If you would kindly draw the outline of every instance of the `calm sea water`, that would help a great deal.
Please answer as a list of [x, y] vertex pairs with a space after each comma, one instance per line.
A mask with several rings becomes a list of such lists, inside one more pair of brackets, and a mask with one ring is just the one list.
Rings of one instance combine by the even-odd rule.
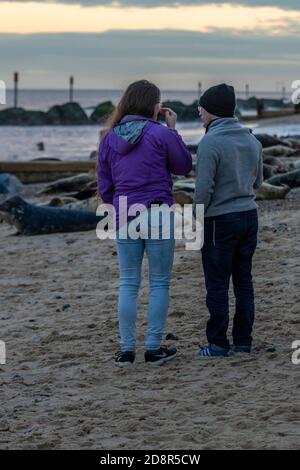
[[[0, 126], [0, 160], [21, 161], [27, 161], [39, 157], [54, 157], [66, 160], [88, 159], [91, 152], [97, 148], [98, 144], [100, 127], [96, 126], [55, 126], [27, 127]], [[46, 110], [54, 104], [62, 104], [68, 100], [68, 92], [64, 90], [26, 90], [20, 91], [19, 100], [19, 105], [25, 108]], [[108, 100], [116, 103], [121, 95], [121, 91], [111, 90], [76, 90], [73, 99], [77, 101], [88, 111], [99, 103]], [[177, 129], [183, 137], [186, 143], [197, 144], [204, 133], [201, 123], [196, 121], [189, 123], [178, 123]], [[192, 103], [197, 97], [197, 93], [189, 91], [165, 91], [162, 96], [163, 100], [179, 100], [187, 104]], [[273, 127], [265, 129], [261, 128], [260, 132], [266, 132], [279, 135], [300, 134], [300, 126]], [[6, 106], [12, 106], [12, 93], [8, 90]], [[267, 97], [281, 97], [278, 93], [263, 93], [258, 94]], [[37, 149], [37, 142], [43, 142], [46, 150], [42, 152]]]
[[[42, 157], [54, 157], [66, 160], [88, 159], [92, 151], [97, 149], [101, 127], [95, 126], [71, 126], [66, 127], [62, 126], [20, 127], [0, 126], [0, 140], [1, 144], [0, 153], [0, 160], [27, 161], [33, 158]], [[200, 122], [192, 123], [179, 124], [178, 128], [186, 142], [193, 143], [199, 141], [200, 137], [203, 133]], [[37, 149], [37, 142], [43, 142], [46, 150], [42, 152]]]

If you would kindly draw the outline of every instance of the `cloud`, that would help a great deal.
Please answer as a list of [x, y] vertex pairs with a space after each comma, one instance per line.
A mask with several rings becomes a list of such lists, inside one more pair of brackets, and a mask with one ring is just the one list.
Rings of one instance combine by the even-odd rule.
[[217, 29], [225, 29], [233, 31], [260, 31], [270, 35], [286, 34], [286, 32], [299, 28], [300, 20], [300, 11], [294, 11], [266, 8], [258, 9], [250, 7], [229, 4], [225, 5], [205, 5], [183, 6], [176, 8], [161, 8], [157, 9], [131, 8], [96, 6], [87, 8], [72, 4], [46, 3], [28, 3], [16, 4], [12, 2], [4, 4], [1, 8], [1, 19], [0, 32], [7, 33], [33, 34], [38, 33], [65, 33], [69, 32], [90, 33], [97, 33], [113, 30], [145, 30], [149, 29], [162, 30], [182, 30], [198, 32], [206, 32]]
[[164, 89], [193, 89], [200, 79], [205, 86], [224, 80], [229, 81], [242, 90], [246, 82], [250, 82], [251, 89], [275, 89], [276, 81], [285, 80], [287, 84], [299, 78], [299, 43], [300, 35], [274, 37], [244, 32], [243, 34], [221, 31], [206, 33], [197, 33], [182, 31], [110, 31], [102, 34], [85, 34], [75, 33], [22, 35], [8, 34], [0, 34], [0, 49], [1, 79], [9, 83], [13, 71], [17, 68], [20, 72], [22, 86], [44, 88], [64, 87], [70, 74], [75, 74], [77, 87], [106, 88], [123, 88], [129, 81], [144, 77], [154, 80]]
[[[79, 4], [84, 6], [107, 5], [117, 5], [129, 7], [138, 6], [140, 7], [151, 8], [162, 6], [193, 5], [199, 5], [203, 4], [207, 5], [212, 4], [222, 4], [227, 3], [257, 7], [261, 6], [276, 7], [283, 9], [296, 10], [300, 10], [300, 4], [299, 0], [214, 0], [212, 1], [206, 0], [132, 0], [53, 0], [53, 2], [67, 4]], [[49, 0], [18, 0], [21, 2], [30, 2], [35, 1], [41, 3], [49, 3]], [[5, 2], [8, 0], [0, 0], [0, 2]]]

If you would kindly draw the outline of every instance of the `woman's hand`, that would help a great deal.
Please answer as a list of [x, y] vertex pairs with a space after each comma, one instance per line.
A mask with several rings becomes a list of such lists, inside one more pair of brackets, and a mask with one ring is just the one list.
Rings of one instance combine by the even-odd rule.
[[175, 129], [176, 124], [177, 120], [177, 114], [170, 108], [162, 108], [161, 107], [160, 112], [165, 115], [165, 119], [166, 123], [169, 128]]

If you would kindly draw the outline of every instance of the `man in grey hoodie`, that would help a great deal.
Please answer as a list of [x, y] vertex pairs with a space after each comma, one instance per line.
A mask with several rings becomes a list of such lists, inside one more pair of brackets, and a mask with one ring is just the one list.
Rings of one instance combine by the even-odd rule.
[[[252, 267], [252, 259], [257, 243], [258, 220], [254, 189], [262, 185], [263, 177], [262, 146], [247, 128], [242, 127], [234, 116], [236, 102], [234, 88], [225, 84], [221, 84], [207, 90], [202, 96], [199, 103], [199, 110], [206, 132], [199, 145], [198, 150], [197, 171], [194, 204], [203, 204], [205, 217], [204, 236], [204, 244], [202, 250], [202, 258], [207, 294], [206, 301], [210, 316], [207, 326], [208, 345], [200, 349], [198, 356], [227, 356], [230, 349], [235, 352], [251, 352], [252, 334], [254, 320], [255, 306], [251, 271]], [[229, 317], [228, 291], [231, 277], [236, 301], [232, 335], [234, 344], [230, 346], [227, 336]]]

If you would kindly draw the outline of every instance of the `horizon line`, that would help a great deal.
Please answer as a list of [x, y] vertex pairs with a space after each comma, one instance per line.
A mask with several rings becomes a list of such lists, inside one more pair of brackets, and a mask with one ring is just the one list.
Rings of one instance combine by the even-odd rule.
[[[32, 88], [28, 88], [18, 87], [18, 91], [65, 91], [70, 89], [67, 85], [65, 88], [37, 88], [39, 87]], [[74, 88], [74, 92], [79, 91], [102, 91], [123, 92], [125, 88], [120, 89], [108, 88]], [[197, 94], [199, 90], [197, 88], [185, 89], [165, 89], [161, 88], [161, 92], [194, 92]], [[282, 93], [282, 90], [280, 90], [252, 89], [250, 87], [249, 92], [252, 93], [256, 92], [263, 93], [261, 92], [272, 93]], [[241, 93], [245, 93], [245, 89], [235, 89], [236, 92]], [[6, 91], [14, 92], [14, 88], [6, 88]], [[208, 89], [205, 87], [203, 87], [203, 90]]]

